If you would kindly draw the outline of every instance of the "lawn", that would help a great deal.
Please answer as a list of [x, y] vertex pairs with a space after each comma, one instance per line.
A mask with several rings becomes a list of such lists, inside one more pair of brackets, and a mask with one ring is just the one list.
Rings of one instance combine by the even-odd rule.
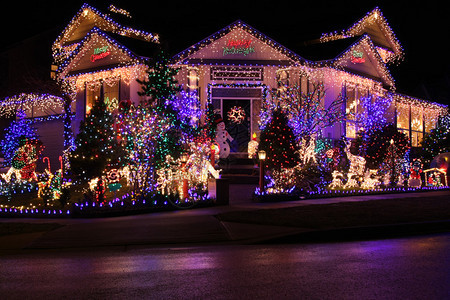
[[0, 223], [0, 236], [18, 234], [31, 233], [40, 232], [44, 232], [56, 229], [63, 226], [63, 225], [55, 223], [29, 223], [11, 222], [6, 223]]
[[450, 220], [450, 195], [443, 196], [431, 197], [424, 193], [423, 197], [417, 198], [406, 198], [339, 203], [333, 204], [312, 205], [275, 209], [264, 209], [252, 211], [238, 211], [223, 213], [216, 216], [222, 221], [245, 223], [296, 227], [314, 230], [320, 230], [338, 228], [365, 226], [371, 226], [402, 223], [435, 221], [442, 220]]

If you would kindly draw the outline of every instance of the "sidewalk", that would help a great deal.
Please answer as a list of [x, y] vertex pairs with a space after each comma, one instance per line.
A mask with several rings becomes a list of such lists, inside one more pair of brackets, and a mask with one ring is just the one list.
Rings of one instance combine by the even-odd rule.
[[[156, 247], [185, 246], [220, 244], [246, 244], [267, 241], [286, 241], [290, 238], [304, 236], [317, 233], [310, 230], [296, 227], [261, 225], [230, 222], [222, 222], [214, 216], [224, 212], [295, 207], [299, 207], [308, 205], [363, 201], [374, 201], [382, 199], [409, 198], [419, 198], [425, 196], [448, 196], [450, 201], [450, 191], [441, 191], [421, 193], [374, 195], [304, 200], [275, 203], [252, 203], [249, 198], [255, 186], [249, 185], [230, 185], [230, 206], [204, 208], [109, 218], [85, 219], [0, 219], [0, 222], [45, 223], [57, 223], [64, 226], [47, 232], [0, 236], [0, 253], [15, 253], [22, 250], [27, 251], [41, 249], [71, 249], [109, 247], [147, 246]], [[450, 222], [445, 221], [438, 224], [424, 224], [425, 227], [449, 228]], [[409, 230], [404, 223], [402, 230]], [[396, 223], [389, 226], [396, 227]], [[337, 228], [337, 230], [351, 230]], [[416, 226], [421, 226], [416, 224], [409, 224]]]

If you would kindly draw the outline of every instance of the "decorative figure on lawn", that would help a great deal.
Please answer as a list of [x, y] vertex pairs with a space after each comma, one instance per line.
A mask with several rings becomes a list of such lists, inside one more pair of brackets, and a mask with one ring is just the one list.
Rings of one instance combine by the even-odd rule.
[[48, 204], [48, 200], [56, 200], [61, 198], [63, 186], [67, 186], [71, 183], [63, 183], [63, 160], [61, 156], [59, 158], [61, 165], [61, 169], [57, 170], [54, 174], [51, 171], [50, 161], [49, 157], [44, 157], [43, 160], [44, 164], [47, 159], [47, 167], [45, 170], [45, 175], [42, 177], [45, 179], [38, 182], [38, 198], [42, 198], [45, 204]]
[[229, 156], [230, 152], [230, 147], [227, 141], [229, 140], [231, 143], [234, 139], [231, 136], [226, 130], [225, 124], [222, 118], [218, 115], [217, 115], [215, 119], [215, 123], [217, 124], [216, 135], [215, 141], [219, 146], [220, 147], [219, 156], [221, 158], [226, 158]]
[[411, 164], [411, 172], [410, 177], [408, 181], [408, 185], [411, 187], [415, 187], [417, 188], [422, 186], [422, 184], [421, 175], [423, 166], [421, 161], [418, 159], [414, 159]]
[[256, 133], [253, 133], [252, 139], [248, 144], [248, 158], [251, 159], [255, 158], [258, 148], [259, 143], [257, 141]]
[[[314, 136], [311, 136], [307, 147], [305, 149], [303, 153], [303, 163], [305, 166], [308, 162], [312, 161], [313, 165], [314, 164], [316, 163], [315, 150], [316, 145]], [[304, 138], [303, 141], [302, 145], [305, 145], [306, 141]]]
[[11, 167], [6, 174], [2, 174], [2, 178], [7, 182], [10, 182], [12, 174], [15, 174], [16, 180], [26, 180], [28, 181], [32, 179], [37, 181], [37, 177], [35, 172], [36, 166], [36, 162], [40, 153], [42, 149], [41, 143], [37, 140], [32, 140], [25, 138], [20, 141], [19, 148], [15, 152], [12, 159], [11, 163]]
[[328, 187], [331, 189], [339, 189], [343, 187], [343, 181], [344, 176], [342, 172], [335, 170], [332, 173], [332, 181], [329, 185]]
[[350, 148], [351, 144], [349, 141], [344, 149], [344, 150], [346, 154], [349, 161], [350, 161], [349, 174], [352, 173], [359, 176], [363, 176], [365, 169], [366, 161], [363, 157], [355, 155], [350, 152]]
[[348, 172], [347, 177], [348, 179], [345, 185], [344, 184], [344, 189], [347, 189], [358, 188], [359, 186], [357, 179], [358, 178], [358, 174], [350, 172]]
[[376, 175], [378, 171], [377, 169], [369, 169], [365, 172], [364, 179], [364, 180], [361, 185], [361, 188], [366, 189], [373, 189], [380, 184], [379, 178]]
[[112, 192], [116, 193], [122, 186], [119, 182], [120, 178], [120, 174], [119, 170], [115, 169], [111, 169], [107, 174], [108, 186], [109, 190]]

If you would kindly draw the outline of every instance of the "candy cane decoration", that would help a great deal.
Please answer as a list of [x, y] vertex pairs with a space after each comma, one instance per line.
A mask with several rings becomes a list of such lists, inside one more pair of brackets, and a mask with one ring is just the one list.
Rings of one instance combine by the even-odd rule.
[[50, 162], [49, 157], [44, 157], [43, 159], [43, 163], [45, 163], [46, 158], [47, 160], [48, 169], [49, 173], [51, 173]]
[[59, 156], [60, 165], [61, 169], [61, 180], [63, 177], [63, 173], [64, 175], [63, 168], [63, 160], [62, 156]]

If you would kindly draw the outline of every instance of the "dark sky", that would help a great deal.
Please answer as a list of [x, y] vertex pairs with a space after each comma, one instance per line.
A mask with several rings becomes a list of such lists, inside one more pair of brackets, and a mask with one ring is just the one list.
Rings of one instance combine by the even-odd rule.
[[[133, 16], [133, 20], [140, 24], [137, 28], [159, 33], [163, 39], [167, 40], [173, 52], [178, 52], [204, 38], [236, 20], [240, 19], [289, 48], [295, 51], [295, 45], [305, 40], [320, 37], [321, 33], [345, 29], [378, 5], [405, 50], [405, 60], [398, 66], [390, 66], [391, 73], [396, 80], [397, 89], [421, 97], [426, 97], [420, 83], [426, 83], [433, 101], [449, 103], [449, 88], [450, 80], [446, 77], [449, 71], [447, 46], [450, 26], [447, 11], [438, 1], [368, 1], [364, 0], [356, 1], [263, 1], [233, 1], [229, 0], [213, 1], [195, 0], [173, 1], [167, 0], [158, 1], [129, 1], [86, 1], [103, 11], [112, 3], [129, 11]], [[1, 47], [21, 40], [47, 30], [61, 31], [80, 8], [84, 1], [69, 1], [35, 1], [32, 5], [21, 1], [11, 1], [2, 12], [3, 16], [0, 20], [3, 26]]]

